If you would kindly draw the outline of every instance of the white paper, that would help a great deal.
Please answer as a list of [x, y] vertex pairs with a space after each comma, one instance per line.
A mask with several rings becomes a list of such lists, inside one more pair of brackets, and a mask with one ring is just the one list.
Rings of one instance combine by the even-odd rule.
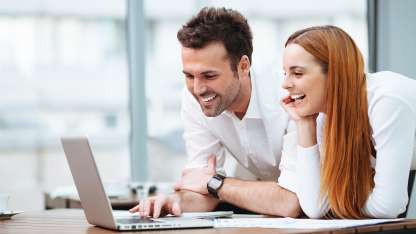
[[222, 219], [216, 219], [214, 222], [214, 227], [220, 227], [218, 228], [229, 227], [237, 227], [241, 228], [246, 227], [273, 228], [298, 229], [311, 229], [334, 228], [343, 228], [357, 226], [377, 224], [381, 223], [390, 222], [396, 222], [404, 219], [366, 219], [356, 220], [340, 219], [334, 220], [312, 219], [305, 219], [283, 218], [224, 218]]

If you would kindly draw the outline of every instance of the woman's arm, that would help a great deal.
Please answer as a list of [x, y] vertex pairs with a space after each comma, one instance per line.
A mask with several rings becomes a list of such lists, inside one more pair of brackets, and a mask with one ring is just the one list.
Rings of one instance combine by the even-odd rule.
[[393, 218], [404, 212], [408, 201], [407, 186], [409, 173], [413, 154], [416, 128], [416, 123], [415, 114], [407, 104], [398, 98], [390, 97], [382, 97], [369, 107], [369, 113], [370, 121], [373, 131], [373, 137], [375, 141], [375, 148], [377, 153], [376, 158], [375, 175], [374, 180], [375, 186], [370, 194], [363, 211], [367, 216], [378, 218]]
[[296, 180], [297, 194], [301, 208], [306, 215], [311, 218], [319, 218], [325, 215], [329, 209], [328, 203], [326, 197], [320, 198], [320, 167], [321, 169], [319, 147], [317, 143], [316, 134], [316, 120], [310, 118], [300, 122], [299, 120], [297, 124], [298, 136], [297, 159], [297, 175]]
[[304, 117], [300, 117], [296, 112], [288, 98], [284, 98], [281, 103], [283, 107], [288, 113], [293, 121], [296, 123], [297, 135], [296, 139], [297, 143], [294, 147], [296, 149], [293, 154], [289, 148], [293, 148], [293, 144], [291, 142], [294, 140], [284, 142], [284, 151], [282, 155], [281, 163], [279, 167], [285, 169], [280, 176], [279, 181], [283, 187], [296, 192], [301, 208], [306, 215], [311, 218], [319, 218], [323, 216], [328, 212], [329, 208], [326, 197], [321, 199], [320, 194], [320, 154], [317, 139], [317, 127], [316, 123], [317, 115]]

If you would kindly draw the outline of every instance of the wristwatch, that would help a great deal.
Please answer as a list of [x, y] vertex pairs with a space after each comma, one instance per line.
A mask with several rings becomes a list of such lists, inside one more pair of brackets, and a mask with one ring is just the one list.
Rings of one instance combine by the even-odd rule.
[[208, 181], [207, 185], [207, 189], [209, 193], [213, 196], [217, 198], [219, 198], [218, 196], [218, 192], [219, 190], [222, 186], [225, 178], [226, 178], [225, 176], [220, 174], [216, 174]]

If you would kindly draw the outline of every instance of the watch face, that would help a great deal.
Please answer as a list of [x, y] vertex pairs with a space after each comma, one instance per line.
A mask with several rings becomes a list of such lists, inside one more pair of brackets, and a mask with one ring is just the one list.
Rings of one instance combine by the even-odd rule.
[[216, 190], [217, 188], [221, 186], [221, 181], [215, 178], [213, 178], [209, 181], [209, 185], [208, 186]]

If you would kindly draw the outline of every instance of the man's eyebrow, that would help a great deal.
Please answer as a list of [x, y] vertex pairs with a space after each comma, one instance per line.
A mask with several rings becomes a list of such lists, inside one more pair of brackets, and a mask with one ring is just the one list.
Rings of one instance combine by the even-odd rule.
[[212, 70], [207, 70], [209, 71], [205, 71], [200, 73], [201, 75], [205, 75], [214, 73], [215, 74], [219, 72]]
[[186, 75], [192, 76], [192, 74], [186, 71], [181, 71]]
[[[201, 75], [216, 74], [220, 72], [213, 70], [206, 70], [208, 71], [204, 71], [199, 74]], [[186, 75], [192, 76], [194, 75], [186, 71], [181, 71]]]

